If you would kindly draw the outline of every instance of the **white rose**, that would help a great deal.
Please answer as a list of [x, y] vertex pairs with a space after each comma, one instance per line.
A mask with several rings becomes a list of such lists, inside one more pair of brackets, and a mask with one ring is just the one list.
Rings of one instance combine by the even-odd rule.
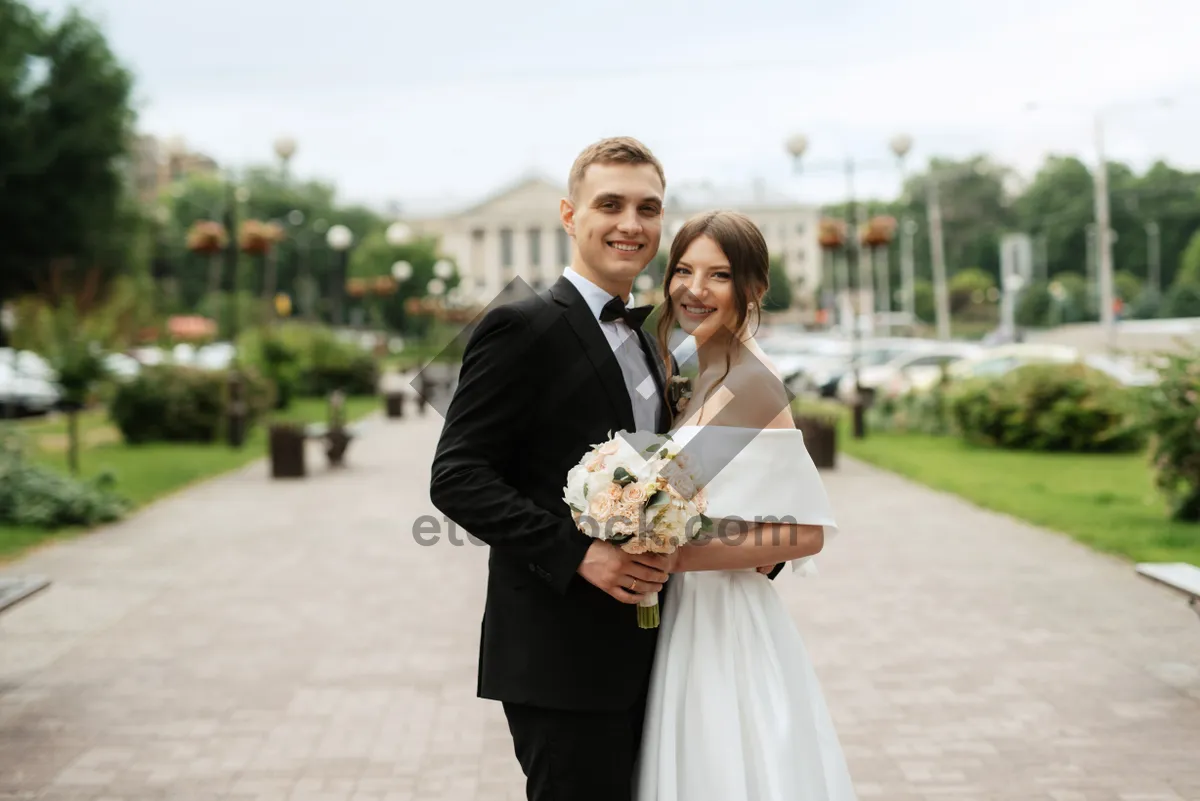
[[567, 482], [564, 492], [564, 501], [577, 509], [587, 509], [587, 501], [584, 495], [584, 490], [589, 474], [585, 467], [577, 466], [568, 473]]
[[599, 494], [607, 495], [612, 482], [612, 472], [609, 468], [603, 471], [587, 473], [586, 483], [587, 493], [587, 500], [589, 501], [595, 496]]

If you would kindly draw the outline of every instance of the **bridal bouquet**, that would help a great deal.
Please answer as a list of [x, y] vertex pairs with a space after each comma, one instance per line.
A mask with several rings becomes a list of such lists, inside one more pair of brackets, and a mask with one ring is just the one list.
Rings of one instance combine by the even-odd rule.
[[[707, 503], [703, 489], [696, 486], [696, 475], [688, 470], [687, 458], [677, 443], [666, 435], [620, 433], [588, 451], [568, 473], [563, 499], [570, 506], [578, 528], [589, 536], [613, 542], [629, 553], [651, 553], [667, 554], [712, 529], [712, 522], [705, 514]], [[641, 628], [656, 628], [660, 621], [657, 593], [650, 593], [638, 605], [638, 621]]]

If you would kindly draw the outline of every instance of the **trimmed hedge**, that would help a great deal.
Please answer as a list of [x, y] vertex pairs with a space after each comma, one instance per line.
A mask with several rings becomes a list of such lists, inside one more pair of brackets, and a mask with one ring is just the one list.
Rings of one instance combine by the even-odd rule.
[[1112, 452], [1135, 451], [1145, 446], [1145, 430], [1139, 419], [1137, 394], [1106, 375], [1082, 364], [1031, 364], [1013, 370], [998, 378], [969, 381], [955, 387], [950, 392], [950, 408], [955, 425], [968, 441], [1007, 448], [1039, 451]]
[[[146, 366], [137, 377], [120, 385], [109, 404], [109, 415], [128, 444], [136, 444], [158, 441], [173, 442], [215, 442], [225, 429], [230, 371], [213, 371], [178, 365]], [[274, 387], [256, 371], [242, 368], [243, 394], [247, 408], [247, 429], [274, 406]]]

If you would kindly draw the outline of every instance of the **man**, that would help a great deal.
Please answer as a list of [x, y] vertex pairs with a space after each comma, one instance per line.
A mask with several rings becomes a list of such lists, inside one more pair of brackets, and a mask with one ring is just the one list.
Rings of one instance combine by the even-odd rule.
[[585, 149], [575, 161], [560, 208], [561, 222], [573, 241], [571, 265], [548, 291], [489, 310], [471, 335], [432, 467], [431, 498], [441, 512], [491, 548], [478, 677], [478, 696], [502, 702], [531, 801], [626, 801], [630, 796], [657, 630], [637, 627], [636, 604], [646, 593], [664, 590], [667, 557], [649, 554], [635, 556], [579, 532], [562, 497], [566, 474], [585, 452], [617, 430], [665, 432], [671, 423], [664, 392], [668, 371], [655, 356], [656, 344], [641, 327], [649, 308], [630, 309], [633, 282], [659, 250], [663, 220], [665, 181], [661, 164], [641, 142], [625, 137], [601, 140]]

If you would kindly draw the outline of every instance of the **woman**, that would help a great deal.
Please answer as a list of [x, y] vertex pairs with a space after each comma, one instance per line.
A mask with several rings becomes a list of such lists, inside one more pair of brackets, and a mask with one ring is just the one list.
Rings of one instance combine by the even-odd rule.
[[635, 790], [637, 801], [852, 801], [856, 798], [832, 720], [802, 640], [766, 572], [783, 561], [804, 568], [836, 529], [824, 488], [790, 413], [788, 395], [779, 376], [752, 336], [768, 283], [768, 251], [760, 231], [746, 216], [730, 212], [710, 212], [691, 219], [674, 238], [664, 280], [665, 302], [657, 336], [664, 349], [676, 324], [695, 339], [699, 371], [692, 392], [680, 405], [673, 432], [707, 496], [707, 514], [716, 521], [717, 537], [678, 549], [663, 609]]

